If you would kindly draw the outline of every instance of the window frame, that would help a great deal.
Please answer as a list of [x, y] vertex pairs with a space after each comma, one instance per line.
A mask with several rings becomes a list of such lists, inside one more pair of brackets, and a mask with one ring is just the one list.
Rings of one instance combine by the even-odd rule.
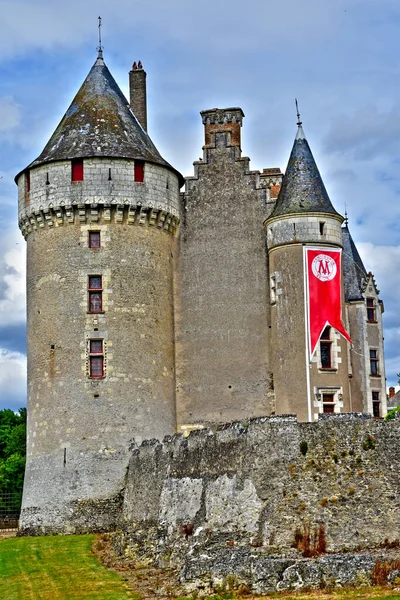
[[375, 299], [371, 297], [367, 297], [366, 300], [367, 318], [367, 322], [370, 323], [375, 323], [377, 322], [376, 317], [376, 308]]
[[[102, 297], [103, 291], [103, 279], [102, 275], [88, 275], [88, 313], [94, 314], [103, 313], [103, 295]], [[92, 299], [95, 295], [99, 295], [100, 301], [100, 305], [99, 309], [92, 309]], [[100, 285], [92, 287], [92, 280], [96, 278], [100, 278]]]
[[378, 377], [380, 376], [379, 361], [379, 356], [378, 349], [374, 348], [370, 348], [369, 350], [370, 372], [370, 376]]
[[[88, 247], [92, 249], [97, 249], [101, 248], [101, 231], [99, 230], [93, 230], [88, 231]], [[99, 245], [93, 245], [92, 241], [94, 236], [94, 235], [98, 235], [98, 237]]]
[[[89, 378], [95, 379], [105, 378], [104, 348], [104, 340], [97, 338], [88, 340], [89, 360]], [[93, 350], [92, 345], [95, 341], [96, 343], [101, 342], [101, 347], [100, 351], [96, 350]], [[100, 374], [98, 367], [94, 368], [94, 364], [101, 364]]]
[[381, 418], [381, 407], [380, 396], [380, 392], [376, 390], [372, 390], [372, 396], [373, 416], [375, 418]]
[[[330, 392], [323, 392], [322, 395], [322, 413], [325, 414], [331, 414], [335, 413], [335, 404], [336, 406], [335, 398], [335, 394]], [[328, 406], [330, 410], [325, 410]]]
[[[320, 339], [320, 359], [321, 367], [320, 365], [321, 370], [333, 370], [332, 349], [331, 330], [331, 326], [327, 325], [321, 334]], [[323, 364], [323, 358], [324, 354], [323, 351], [323, 347], [327, 353], [325, 356], [327, 356], [329, 360], [329, 364]]]

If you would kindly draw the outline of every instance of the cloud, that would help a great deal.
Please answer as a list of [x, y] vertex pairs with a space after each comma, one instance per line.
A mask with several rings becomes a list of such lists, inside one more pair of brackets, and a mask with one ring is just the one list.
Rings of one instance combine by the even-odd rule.
[[9, 130], [13, 129], [19, 125], [21, 119], [20, 108], [15, 102], [12, 97], [0, 97], [0, 134]]
[[26, 272], [24, 243], [19, 246], [7, 250], [0, 260], [0, 323], [10, 325], [16, 325], [25, 322], [25, 276]]
[[[343, 157], [343, 154], [349, 155], [357, 160], [364, 161], [374, 159], [378, 157], [391, 157], [400, 150], [399, 144], [400, 132], [400, 105], [396, 105], [389, 111], [379, 111], [376, 105], [363, 106], [352, 114], [340, 113], [331, 121], [330, 128], [324, 138], [325, 149], [329, 152], [339, 152]], [[399, 169], [396, 174], [399, 175]]]
[[0, 406], [3, 408], [9, 408], [17, 410], [26, 404], [26, 358], [23, 354], [16, 352], [10, 352], [6, 349], [0, 347]]

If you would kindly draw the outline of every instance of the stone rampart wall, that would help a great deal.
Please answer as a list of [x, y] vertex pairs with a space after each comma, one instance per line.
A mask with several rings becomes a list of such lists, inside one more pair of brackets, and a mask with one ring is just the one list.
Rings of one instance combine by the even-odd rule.
[[[180, 568], [182, 579], [200, 586], [207, 579], [219, 580], [229, 574], [237, 576], [259, 591], [277, 588], [290, 575], [285, 570], [303, 564], [306, 557], [319, 557], [318, 561], [338, 553], [357, 553], [365, 549], [398, 547], [400, 535], [400, 420], [393, 422], [377, 421], [364, 414], [323, 415], [317, 423], [298, 423], [295, 417], [289, 416], [255, 419], [246, 424], [236, 423], [221, 428], [214, 434], [206, 430], [194, 432], [185, 440], [180, 436], [146, 442], [133, 452], [129, 467], [123, 510], [123, 533], [119, 539], [120, 552]], [[360, 569], [370, 573], [374, 559], [366, 560], [358, 560]], [[277, 566], [282, 571], [274, 584], [266, 583]], [[334, 566], [328, 573], [335, 575]], [[283, 568], [282, 559], [289, 563]]]

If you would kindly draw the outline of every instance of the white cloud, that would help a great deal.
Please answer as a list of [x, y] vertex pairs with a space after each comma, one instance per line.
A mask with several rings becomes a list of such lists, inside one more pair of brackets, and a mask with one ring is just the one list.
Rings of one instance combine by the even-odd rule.
[[12, 408], [16, 410], [26, 403], [26, 357], [20, 353], [14, 352], [10, 352], [0, 347], [0, 406]]
[[12, 97], [8, 96], [4, 97], [0, 97], [0, 133], [8, 131], [13, 129], [18, 126], [21, 120], [20, 107], [16, 103]]
[[26, 272], [25, 255], [25, 245], [21, 243], [13, 248], [6, 251], [0, 262], [0, 325], [13, 325], [25, 322], [25, 276]]

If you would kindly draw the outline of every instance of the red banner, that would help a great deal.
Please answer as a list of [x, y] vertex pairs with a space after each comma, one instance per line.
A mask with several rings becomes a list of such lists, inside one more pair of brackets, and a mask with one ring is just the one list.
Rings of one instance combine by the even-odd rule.
[[306, 255], [308, 290], [309, 343], [310, 360], [315, 351], [321, 335], [326, 326], [330, 325], [340, 333], [351, 343], [351, 339], [343, 325], [341, 317], [341, 249], [311, 248], [305, 248]]

